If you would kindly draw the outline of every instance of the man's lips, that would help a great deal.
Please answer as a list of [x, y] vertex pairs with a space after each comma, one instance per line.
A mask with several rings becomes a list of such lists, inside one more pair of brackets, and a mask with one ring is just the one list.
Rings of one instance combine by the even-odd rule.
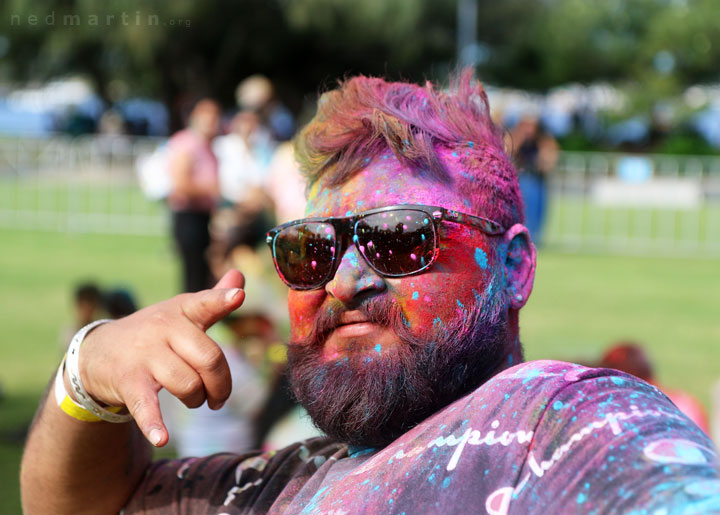
[[335, 336], [347, 338], [365, 336], [379, 329], [379, 325], [371, 321], [362, 313], [358, 311], [348, 311], [341, 314], [340, 319], [340, 323], [333, 332]]

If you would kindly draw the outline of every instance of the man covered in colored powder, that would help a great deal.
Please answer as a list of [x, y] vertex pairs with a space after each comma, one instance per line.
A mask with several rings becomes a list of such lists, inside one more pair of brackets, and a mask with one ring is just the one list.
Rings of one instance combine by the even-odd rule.
[[276, 452], [151, 461], [149, 444], [163, 446], [169, 439], [156, 398], [162, 387], [193, 408], [204, 403], [219, 410], [232, 386], [225, 359], [204, 330], [243, 304], [243, 275], [231, 270], [212, 290], [181, 295], [76, 337], [29, 435], [21, 472], [23, 503], [26, 513], [169, 513], [572, 513], [576, 512], [705, 513], [720, 509], [720, 484], [717, 454], [708, 438], [657, 389], [625, 373], [552, 361], [523, 362], [517, 319], [532, 290], [536, 256], [526, 228], [515, 173], [502, 149], [501, 136], [491, 122], [485, 92], [468, 71], [447, 91], [359, 76], [322, 96], [316, 117], [299, 135], [295, 152], [310, 185], [306, 218], [273, 229], [267, 237], [280, 278], [288, 285], [291, 323], [290, 372], [294, 392], [326, 437], [303, 441]]

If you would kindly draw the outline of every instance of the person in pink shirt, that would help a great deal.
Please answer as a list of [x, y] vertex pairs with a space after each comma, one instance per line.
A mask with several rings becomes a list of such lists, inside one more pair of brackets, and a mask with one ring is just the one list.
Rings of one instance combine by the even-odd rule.
[[218, 162], [212, 150], [211, 144], [218, 132], [220, 116], [220, 107], [213, 99], [203, 99], [197, 103], [190, 114], [188, 127], [174, 135], [169, 141], [169, 163], [171, 186], [168, 203], [172, 212], [172, 233], [182, 260], [183, 292], [194, 292], [202, 290], [212, 285], [212, 277], [206, 254], [210, 243], [209, 223], [212, 212], [219, 198]]

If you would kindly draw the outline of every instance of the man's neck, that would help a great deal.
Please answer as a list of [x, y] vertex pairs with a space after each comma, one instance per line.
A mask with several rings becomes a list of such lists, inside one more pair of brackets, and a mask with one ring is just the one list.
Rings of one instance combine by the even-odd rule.
[[524, 355], [522, 345], [519, 338], [519, 311], [510, 309], [508, 315], [508, 338], [507, 345], [508, 351], [505, 359], [497, 368], [494, 372], [493, 376], [507, 369], [520, 363], [524, 362]]

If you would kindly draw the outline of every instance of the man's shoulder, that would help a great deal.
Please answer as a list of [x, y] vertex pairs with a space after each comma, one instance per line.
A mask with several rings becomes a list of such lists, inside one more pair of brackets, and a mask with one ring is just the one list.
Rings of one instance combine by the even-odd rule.
[[616, 370], [599, 368], [593, 368], [574, 363], [555, 360], [534, 360], [520, 363], [504, 370], [491, 378], [488, 382], [520, 380], [522, 384], [538, 381], [545, 383], [567, 384], [594, 377], [619, 374], [626, 375]]
[[471, 392], [440, 410], [420, 425], [440, 426], [457, 429], [471, 427], [485, 427], [501, 432], [506, 429], [510, 431], [520, 429], [529, 433], [547, 413], [556, 414], [565, 403], [562, 399], [573, 398], [577, 404], [594, 402], [599, 399], [598, 392], [612, 390], [620, 401], [631, 396], [636, 392], [645, 391], [654, 396], [666, 397], [657, 388], [631, 375], [613, 369], [592, 368], [572, 363], [550, 360], [541, 360], [521, 363], [500, 372]]
[[506, 369], [495, 375], [468, 395], [468, 397], [478, 396], [489, 399], [495, 398], [499, 400], [506, 401], [513, 396], [520, 395], [526, 400], [533, 399], [552, 398], [561, 390], [593, 379], [604, 378], [608, 381], [621, 382], [627, 381], [649, 386], [638, 378], [616, 370], [600, 368], [593, 368], [573, 363], [553, 360], [539, 360], [524, 362]]
[[560, 390], [576, 385], [580, 386], [588, 381], [598, 382], [602, 383], [606, 382], [616, 385], [624, 385], [628, 387], [648, 388], [659, 393], [659, 389], [634, 376], [618, 370], [603, 368], [594, 368], [574, 363], [552, 360], [538, 360], [521, 363], [506, 369], [494, 376], [469, 395], [487, 394], [489, 392], [509, 394], [522, 393], [524, 397], [547, 396], [552, 396]]

